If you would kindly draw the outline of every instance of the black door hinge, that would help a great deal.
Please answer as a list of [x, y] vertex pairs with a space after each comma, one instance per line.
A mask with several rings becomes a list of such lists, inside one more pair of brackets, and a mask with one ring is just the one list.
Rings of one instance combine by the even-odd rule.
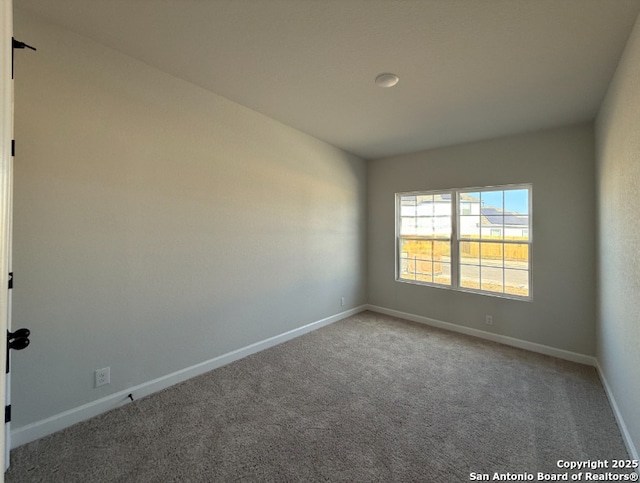
[[15, 140], [12, 140], [11, 145], [11, 153], [12, 157], [15, 157]]
[[13, 70], [14, 50], [17, 49], [23, 49], [27, 48], [36, 51], [37, 49], [23, 42], [19, 41], [14, 38], [12, 38], [12, 80], [14, 77]]
[[6, 407], [5, 405], [5, 424], [11, 422], [11, 405], [7, 405]]
[[8, 289], [13, 289], [13, 272], [10, 272], [9, 274]]

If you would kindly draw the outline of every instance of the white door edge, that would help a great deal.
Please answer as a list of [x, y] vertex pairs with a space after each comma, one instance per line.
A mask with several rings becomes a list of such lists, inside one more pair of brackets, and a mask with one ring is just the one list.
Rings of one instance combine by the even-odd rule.
[[[0, 337], [6, 337], [9, 313], [9, 292], [8, 288], [11, 239], [11, 220], [12, 174], [13, 162], [11, 150], [11, 144], [13, 133], [13, 83], [11, 78], [12, 62], [13, 8], [13, 0], [0, 0], [0, 7], [0, 71], [0, 137]], [[7, 468], [9, 462], [6, 456], [6, 442], [4, 437], [0, 437], [0, 468]], [[6, 401], [6, 374], [3, 367], [0, 371], [0, 401]], [[0, 344], [0, 364], [5, 364], [7, 347], [5, 338]], [[4, 482], [4, 470], [0, 474], [0, 482]]]

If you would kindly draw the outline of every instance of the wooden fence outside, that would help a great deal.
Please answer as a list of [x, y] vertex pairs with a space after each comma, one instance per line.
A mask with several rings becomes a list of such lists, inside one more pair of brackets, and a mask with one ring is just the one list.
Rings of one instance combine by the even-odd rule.
[[[502, 239], [497, 237], [483, 237], [483, 243], [471, 241], [460, 242], [461, 256], [471, 258], [479, 258], [493, 260], [502, 260], [504, 254], [504, 260], [513, 261], [527, 262], [529, 258], [529, 245], [526, 243], [491, 243], [491, 239], [502, 242]], [[401, 258], [430, 260], [439, 261], [444, 257], [450, 257], [450, 245], [448, 241], [442, 241], [413, 237], [401, 237]], [[511, 237], [506, 239], [506, 241], [523, 241], [522, 238]]]

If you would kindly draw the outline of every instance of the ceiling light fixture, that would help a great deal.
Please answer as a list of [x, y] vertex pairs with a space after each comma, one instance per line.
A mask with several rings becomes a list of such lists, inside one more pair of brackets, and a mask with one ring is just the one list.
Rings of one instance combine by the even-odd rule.
[[378, 75], [375, 79], [375, 83], [380, 87], [387, 88], [395, 86], [399, 82], [399, 78], [396, 74], [390, 73], [383, 73]]

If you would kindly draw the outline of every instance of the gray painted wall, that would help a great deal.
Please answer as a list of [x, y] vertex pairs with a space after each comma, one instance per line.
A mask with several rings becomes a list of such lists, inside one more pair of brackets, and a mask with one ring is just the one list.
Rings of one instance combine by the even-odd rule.
[[597, 119], [596, 126], [598, 216], [598, 291], [597, 354], [602, 373], [607, 381], [637, 451], [640, 447], [640, 221], [637, 202], [640, 184], [640, 16], [637, 21]]
[[[30, 349], [13, 355], [13, 429], [365, 303], [365, 166], [364, 161], [234, 103], [97, 44], [16, 11], [15, 35], [38, 47], [37, 53], [21, 51], [16, 60], [16, 127], [14, 267], [16, 273], [13, 324], [33, 329]], [[112, 384], [93, 389], [93, 370], [110, 365]]]
[[[370, 162], [368, 172], [368, 299], [371, 304], [588, 355], [593, 355], [595, 350], [595, 297], [594, 158], [593, 127], [590, 123], [422, 152]], [[395, 192], [498, 185], [533, 182], [532, 303], [397, 282], [394, 271], [394, 196]], [[484, 322], [486, 313], [494, 316], [494, 326], [487, 326]]]

